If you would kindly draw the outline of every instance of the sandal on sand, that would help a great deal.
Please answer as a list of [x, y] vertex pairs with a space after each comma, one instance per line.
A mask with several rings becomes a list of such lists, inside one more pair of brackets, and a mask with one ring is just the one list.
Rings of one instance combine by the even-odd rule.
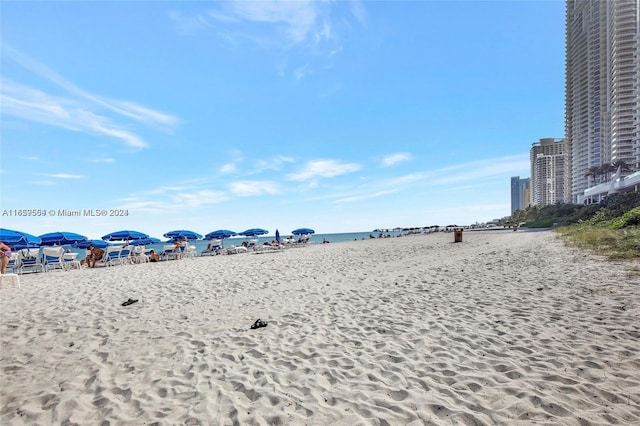
[[129, 299], [121, 304], [121, 306], [127, 306], [137, 302], [139, 301], [137, 299], [133, 299], [129, 298]]
[[260, 327], [265, 327], [269, 324], [268, 323], [263, 321], [260, 319], [259, 319], [255, 321], [255, 323], [249, 328], [253, 329], [262, 328]]

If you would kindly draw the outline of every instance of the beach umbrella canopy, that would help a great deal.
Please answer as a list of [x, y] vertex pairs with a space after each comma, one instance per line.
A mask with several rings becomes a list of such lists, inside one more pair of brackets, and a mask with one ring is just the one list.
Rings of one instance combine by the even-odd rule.
[[7, 228], [0, 228], [0, 241], [4, 243], [13, 249], [19, 249], [37, 246], [41, 245], [41, 239], [38, 237], [24, 232], [6, 229]]
[[233, 231], [227, 230], [217, 230], [209, 233], [205, 235], [203, 239], [207, 240], [216, 239], [222, 239], [229, 238], [229, 237], [237, 235], [237, 233]]
[[280, 234], [278, 229], [276, 229], [275, 235], [275, 239], [279, 244], [281, 241], [281, 239]]
[[268, 234], [268, 231], [263, 229], [257, 228], [252, 228], [244, 231], [239, 234], [244, 236], [251, 237], [263, 235]]
[[76, 233], [68, 232], [53, 232], [51, 233], [43, 234], [38, 237], [41, 239], [41, 245], [45, 246], [60, 245], [65, 245], [74, 244], [88, 239], [87, 237]]
[[105, 248], [111, 245], [112, 244], [108, 242], [103, 240], [97, 240], [93, 239], [95, 240], [86, 240], [80, 241], [74, 244], [74, 246], [81, 249], [85, 249], [92, 245], [96, 248], [104, 249]]
[[308, 228], [299, 228], [292, 231], [293, 236], [294, 235], [298, 235], [313, 234], [316, 232], [312, 229]]
[[163, 236], [166, 238], [170, 238], [176, 240], [192, 240], [201, 239], [202, 235], [197, 233], [193, 231], [185, 230], [175, 230], [165, 233]]
[[161, 242], [159, 238], [147, 237], [149, 238], [144, 238], [132, 240], [129, 241], [129, 244], [135, 246], [143, 245], [147, 245], [159, 243]]
[[121, 241], [139, 239], [144, 238], [148, 238], [149, 235], [136, 231], [128, 230], [124, 230], [120, 231], [117, 231], [103, 236], [102, 239], [106, 241]]

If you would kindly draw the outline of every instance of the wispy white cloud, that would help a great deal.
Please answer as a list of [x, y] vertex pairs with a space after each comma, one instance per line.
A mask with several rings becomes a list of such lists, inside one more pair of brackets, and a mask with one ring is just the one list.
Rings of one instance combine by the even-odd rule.
[[82, 179], [86, 176], [81, 175], [77, 175], [65, 173], [56, 173], [54, 174], [46, 174], [47, 177], [58, 179]]
[[343, 163], [333, 160], [316, 160], [307, 162], [299, 172], [287, 175], [289, 180], [298, 181], [302, 181], [321, 177], [324, 178], [330, 178], [361, 170], [361, 165], [354, 163]]
[[503, 178], [525, 170], [529, 167], [528, 155], [502, 157], [451, 165], [443, 168], [420, 171], [395, 177], [386, 177], [382, 179], [371, 179], [350, 188], [346, 187], [342, 191], [324, 195], [334, 203], [345, 203], [364, 200], [386, 195], [393, 192], [412, 191], [431, 188], [445, 188], [449, 191], [456, 190], [460, 183], [470, 186], [481, 185], [489, 179]]
[[[197, 12], [191, 15], [171, 10], [169, 15], [179, 33], [188, 33], [207, 28], [212, 28], [216, 35], [234, 47], [247, 42], [266, 50], [270, 50], [289, 58], [291, 52], [302, 53], [301, 65], [296, 59], [291, 59], [291, 74], [297, 81], [322, 69], [327, 69], [326, 62], [342, 51], [344, 35], [341, 31], [352, 27], [352, 21], [362, 27], [366, 22], [366, 13], [363, 3], [351, 4], [343, 2], [260, 0], [262, 1], [251, 1], [215, 2], [206, 12]], [[283, 76], [288, 74], [286, 66], [288, 61], [279, 59], [278, 64], [278, 73]]]
[[223, 192], [205, 189], [192, 192], [185, 192], [174, 194], [172, 197], [172, 204], [181, 208], [188, 207], [198, 207], [216, 204], [226, 200], [227, 198]]
[[176, 31], [180, 34], [191, 34], [203, 28], [210, 27], [208, 20], [206, 15], [197, 14], [195, 15], [186, 15], [177, 10], [170, 10], [166, 14], [174, 24]]
[[405, 152], [401, 152], [393, 154], [387, 156], [382, 159], [382, 166], [387, 167], [395, 165], [402, 162], [408, 161], [412, 159], [412, 154]]
[[139, 136], [129, 130], [130, 124], [118, 124], [118, 119], [127, 118], [146, 125], [160, 128], [169, 131], [179, 124], [179, 119], [175, 116], [150, 109], [127, 100], [111, 100], [91, 93], [81, 89], [49, 68], [8, 43], [3, 43], [3, 49], [8, 58], [34, 74], [47, 80], [68, 92], [66, 97], [52, 95], [10, 80], [3, 77], [0, 87], [0, 100], [2, 101], [3, 113], [24, 119], [62, 128], [73, 131], [90, 132], [109, 136], [120, 140], [130, 147], [138, 149], [145, 148], [148, 144]]
[[225, 174], [229, 174], [234, 173], [238, 170], [237, 165], [236, 163], [229, 163], [222, 165], [219, 170], [220, 173]]
[[248, 22], [271, 25], [276, 31], [292, 43], [300, 43], [323, 34], [322, 26], [318, 24], [319, 16], [322, 12], [323, 5], [319, 2], [285, 1], [267, 0], [263, 1], [247, 1], [222, 3], [224, 9], [209, 13], [211, 17], [227, 22]]
[[387, 190], [364, 194], [360, 195], [356, 195], [348, 197], [339, 198], [332, 201], [334, 203], [342, 203], [359, 202], [371, 199], [382, 197], [399, 191], [399, 188], [394, 190]]
[[366, 27], [368, 23], [368, 18], [367, 13], [362, 1], [358, 0], [354, 0], [349, 3], [351, 13], [362, 26]]
[[114, 158], [108, 157], [104, 157], [102, 158], [98, 158], [87, 160], [94, 163], [104, 163], [108, 164], [113, 163], [116, 161]]
[[278, 171], [282, 169], [285, 165], [289, 164], [294, 163], [295, 159], [292, 157], [282, 155], [278, 155], [271, 158], [258, 160], [255, 167], [256, 172], [259, 173], [266, 171]]
[[183, 185], [165, 185], [148, 191], [148, 193], [153, 194], [161, 194], [170, 193], [189, 190], [193, 188]]
[[29, 88], [3, 79], [0, 97], [3, 113], [27, 120], [41, 123], [71, 131], [84, 132], [109, 136], [120, 140], [130, 147], [138, 149], [146, 147], [147, 143], [141, 138], [135, 134], [120, 128], [108, 118], [86, 110], [89, 106], [75, 100], [62, 98], [49, 95], [41, 91]]
[[244, 197], [249, 196], [257, 196], [265, 194], [272, 195], [280, 193], [279, 187], [276, 183], [269, 181], [237, 181], [231, 183], [229, 187], [230, 191], [233, 195]]

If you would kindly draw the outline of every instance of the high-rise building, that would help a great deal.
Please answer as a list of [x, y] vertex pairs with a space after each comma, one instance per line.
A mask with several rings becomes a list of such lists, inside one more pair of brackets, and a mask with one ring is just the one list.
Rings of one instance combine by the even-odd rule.
[[530, 153], [531, 175], [530, 179], [531, 197], [531, 204], [541, 206], [549, 205], [565, 202], [565, 160], [566, 156], [564, 151], [565, 143], [565, 139], [544, 138], [532, 144]]
[[519, 175], [511, 178], [511, 215], [517, 210], [522, 210], [526, 208], [530, 205], [530, 178], [520, 179]]
[[602, 182], [606, 174], [594, 176], [593, 169], [622, 160], [630, 167], [625, 176], [640, 168], [640, 0], [566, 0], [565, 124], [566, 156], [566, 202], [577, 202], [587, 188]]

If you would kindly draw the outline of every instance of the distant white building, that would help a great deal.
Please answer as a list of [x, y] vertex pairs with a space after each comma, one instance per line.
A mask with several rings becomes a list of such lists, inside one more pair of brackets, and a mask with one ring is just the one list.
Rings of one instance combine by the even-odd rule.
[[532, 205], [542, 206], [565, 202], [565, 162], [566, 156], [564, 150], [564, 139], [544, 138], [533, 144], [530, 152], [531, 174], [530, 180], [531, 202]]

